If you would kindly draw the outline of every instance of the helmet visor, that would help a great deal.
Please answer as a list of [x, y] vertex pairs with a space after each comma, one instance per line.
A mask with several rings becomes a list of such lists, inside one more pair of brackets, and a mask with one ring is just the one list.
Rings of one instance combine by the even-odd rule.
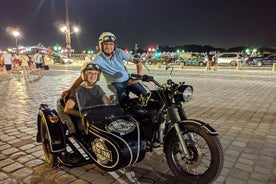
[[116, 42], [116, 38], [111, 36], [106, 36], [103, 38], [103, 42]]
[[97, 64], [91, 63], [87, 64], [87, 65], [85, 69], [86, 70], [94, 70], [92, 69], [96, 70], [100, 70], [100, 68]]

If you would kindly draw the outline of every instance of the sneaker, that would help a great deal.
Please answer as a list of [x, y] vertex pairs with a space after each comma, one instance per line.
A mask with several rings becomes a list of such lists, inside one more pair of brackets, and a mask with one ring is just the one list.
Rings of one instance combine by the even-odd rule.
[[152, 144], [152, 147], [155, 148], [162, 146], [160, 145], [162, 144], [156, 141], [155, 140]]
[[63, 161], [66, 163], [72, 164], [76, 164], [80, 162], [82, 158], [77, 156], [76, 154], [67, 152], [63, 155]]

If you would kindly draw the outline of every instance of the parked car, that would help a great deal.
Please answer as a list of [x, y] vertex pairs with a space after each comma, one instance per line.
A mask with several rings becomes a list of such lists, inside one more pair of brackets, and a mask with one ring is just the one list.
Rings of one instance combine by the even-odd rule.
[[73, 63], [73, 59], [67, 57], [63, 55], [55, 54], [53, 55], [52, 56], [52, 60], [54, 64], [58, 63], [65, 64], [72, 64]]
[[263, 53], [261, 54], [257, 54], [257, 55], [253, 57], [249, 57], [246, 61], [247, 64], [252, 65], [253, 63], [257, 63], [257, 61], [266, 57], [272, 54], [270, 53]]
[[180, 57], [174, 62], [177, 64], [184, 63], [185, 66], [188, 65], [204, 66], [205, 66], [207, 62], [204, 57], [198, 58], [192, 58], [194, 59], [190, 58], [190, 59]]
[[218, 62], [219, 66], [221, 64], [229, 64], [233, 66], [236, 66], [238, 62], [241, 62], [242, 54], [238, 53], [222, 53], [220, 54], [219, 54], [218, 58]]
[[148, 64], [150, 65], [160, 63], [165, 65], [172, 62], [173, 60], [174, 59], [166, 56], [162, 56], [164, 57], [154, 58], [152, 58], [147, 61]]
[[276, 63], [276, 54], [272, 54], [274, 55], [270, 55], [262, 59], [256, 60], [252, 63], [256, 65], [258, 66], [269, 65], [273, 65], [273, 63]]

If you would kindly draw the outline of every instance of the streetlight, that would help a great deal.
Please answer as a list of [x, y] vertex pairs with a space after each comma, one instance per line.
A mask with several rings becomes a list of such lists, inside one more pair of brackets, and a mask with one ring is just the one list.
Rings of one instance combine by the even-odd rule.
[[74, 28], [73, 26], [73, 31], [71, 31], [70, 27], [64, 26], [63, 25], [60, 29], [61, 32], [65, 33], [66, 37], [66, 47], [70, 52], [71, 50], [71, 35], [72, 33], [76, 33], [79, 32], [79, 28], [75, 26]]
[[19, 31], [15, 30], [12, 32], [12, 33], [15, 38], [16, 44], [16, 50], [18, 53], [18, 46], [17, 41], [17, 37], [21, 35], [20, 34]]
[[66, 37], [66, 49], [68, 49], [70, 54], [71, 50], [71, 35], [72, 33], [76, 33], [79, 32], [79, 28], [76, 26], [73, 27], [73, 31], [70, 30], [69, 16], [68, 9], [68, 1], [66, 0], [66, 25], [65, 25], [60, 28], [61, 32], [65, 33]]

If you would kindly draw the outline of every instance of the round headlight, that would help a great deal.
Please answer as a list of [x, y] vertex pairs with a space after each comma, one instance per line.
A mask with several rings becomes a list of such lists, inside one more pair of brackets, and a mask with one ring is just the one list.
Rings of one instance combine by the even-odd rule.
[[193, 90], [192, 86], [187, 86], [183, 92], [183, 97], [185, 102], [187, 102], [191, 100], [193, 94]]

